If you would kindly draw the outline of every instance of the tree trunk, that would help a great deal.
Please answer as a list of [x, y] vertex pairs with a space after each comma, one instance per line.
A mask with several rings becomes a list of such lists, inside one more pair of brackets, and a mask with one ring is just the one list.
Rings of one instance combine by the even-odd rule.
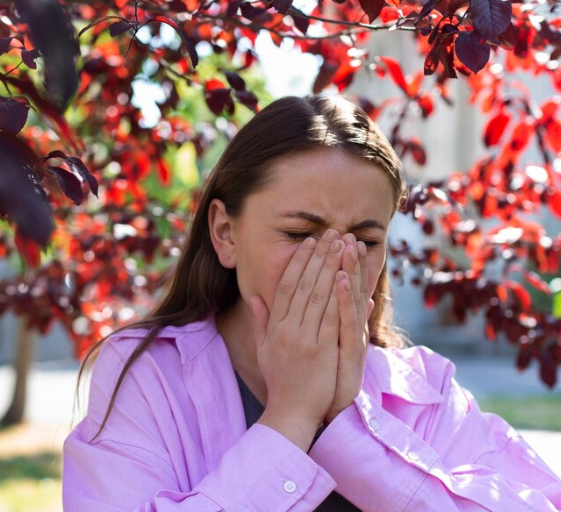
[[14, 363], [15, 377], [15, 385], [11, 404], [4, 416], [0, 422], [0, 426], [4, 427], [18, 424], [22, 422], [24, 417], [26, 400], [28, 374], [34, 358], [35, 348], [35, 339], [34, 332], [26, 327], [27, 322], [21, 316], [18, 320], [18, 336]]

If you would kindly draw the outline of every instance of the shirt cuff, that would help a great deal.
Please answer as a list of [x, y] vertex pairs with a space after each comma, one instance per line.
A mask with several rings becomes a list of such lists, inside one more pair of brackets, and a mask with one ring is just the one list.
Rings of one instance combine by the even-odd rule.
[[275, 512], [292, 511], [309, 512], [317, 507], [330, 493], [335, 487], [335, 482], [327, 472], [316, 464], [307, 454], [275, 430], [264, 425], [254, 424], [223, 457], [218, 468], [207, 476], [193, 490], [203, 494], [230, 512], [240, 512], [270, 510]]
[[405, 433], [399, 427], [399, 422], [362, 391], [353, 404], [343, 411], [330, 423], [309, 453], [312, 458], [333, 477], [337, 484], [336, 491], [362, 510], [368, 511], [383, 510], [387, 512], [402, 511], [427, 476], [427, 471], [438, 457], [429, 446], [430, 453], [426, 453], [426, 443], [416, 443], [417, 436]]

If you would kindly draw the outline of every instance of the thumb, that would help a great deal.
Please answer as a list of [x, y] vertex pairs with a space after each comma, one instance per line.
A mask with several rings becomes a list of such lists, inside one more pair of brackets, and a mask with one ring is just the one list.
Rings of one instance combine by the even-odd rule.
[[260, 348], [265, 339], [269, 318], [269, 312], [267, 307], [262, 298], [257, 295], [255, 295], [249, 298], [249, 303], [252, 319], [252, 327], [254, 339], [257, 348]]
[[369, 299], [367, 306], [367, 314], [366, 316], [367, 320], [369, 319], [373, 311], [374, 307], [374, 303], [373, 299]]

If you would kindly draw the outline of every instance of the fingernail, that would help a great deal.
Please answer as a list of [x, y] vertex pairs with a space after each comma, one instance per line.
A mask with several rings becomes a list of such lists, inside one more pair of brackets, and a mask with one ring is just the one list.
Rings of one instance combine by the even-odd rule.
[[329, 242], [332, 242], [338, 238], [339, 234], [336, 230], [332, 229], [328, 229], [324, 234], [324, 239]]
[[316, 244], [316, 240], [314, 238], [310, 237], [304, 240], [303, 245], [305, 248], [309, 249], [313, 248]]
[[346, 275], [347, 274], [343, 271], [338, 271], [336, 275], [336, 279], [337, 281], [341, 281], [341, 280], [345, 279]]
[[357, 244], [357, 250], [359, 255], [361, 256], [365, 256], [367, 252], [366, 246], [364, 242], [360, 241]]
[[349, 250], [349, 257], [351, 260], [351, 261], [355, 262], [358, 260], [356, 247], [355, 246], [351, 246]]
[[337, 240], [332, 243], [330, 248], [331, 252], [336, 253], [340, 251], [343, 247], [343, 243], [341, 240]]

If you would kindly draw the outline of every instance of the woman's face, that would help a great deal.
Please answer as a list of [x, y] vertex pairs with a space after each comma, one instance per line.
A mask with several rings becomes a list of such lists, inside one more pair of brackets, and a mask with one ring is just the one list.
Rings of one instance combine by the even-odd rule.
[[350, 233], [366, 244], [369, 269], [369, 294], [373, 294], [385, 261], [387, 232], [394, 200], [390, 182], [384, 171], [375, 165], [355, 156], [334, 148], [319, 148], [285, 158], [273, 165], [272, 180], [261, 190], [248, 196], [241, 215], [232, 221], [231, 237], [235, 248], [234, 261], [241, 295], [245, 302], [253, 295], [261, 296], [270, 312], [278, 284], [289, 262], [300, 243], [308, 236], [319, 238], [329, 228], [337, 230], [340, 236]]

